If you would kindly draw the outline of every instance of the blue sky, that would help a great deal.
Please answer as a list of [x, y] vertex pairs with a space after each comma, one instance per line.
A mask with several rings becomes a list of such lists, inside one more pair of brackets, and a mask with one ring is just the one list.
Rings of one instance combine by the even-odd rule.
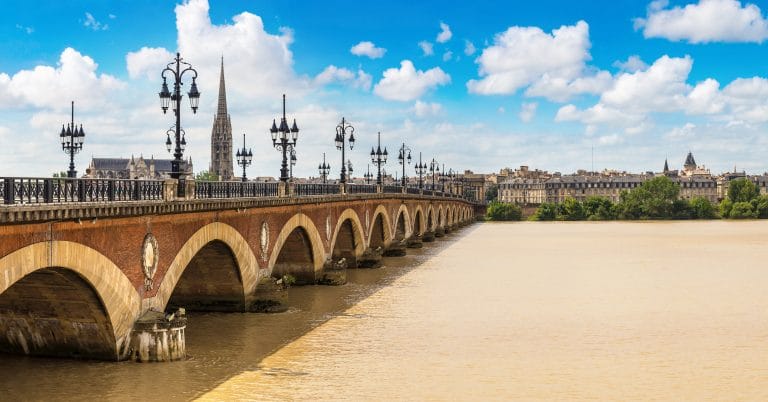
[[289, 117], [296, 117], [301, 128], [296, 174], [313, 176], [324, 151], [337, 175], [340, 156], [333, 146], [334, 127], [343, 115], [356, 127], [357, 147], [349, 154], [358, 174], [364, 173], [368, 152], [379, 131], [390, 150], [404, 141], [413, 149], [452, 168], [488, 172], [524, 164], [553, 171], [569, 172], [591, 167], [594, 148], [594, 169], [659, 170], [666, 156], [676, 168], [689, 150], [715, 173], [735, 168], [753, 173], [768, 171], [763, 151], [768, 143], [768, 82], [765, 78], [768, 3], [730, 0], [573, 2], [548, 0], [535, 2], [393, 1], [379, 4], [337, 0], [333, 1], [83, 1], [58, 2], [7, 1], [0, 22], [0, 122], [0, 168], [5, 176], [44, 176], [67, 168], [67, 158], [60, 149], [57, 133], [68, 118], [69, 100], [76, 101], [75, 121], [84, 125], [87, 136], [83, 152], [76, 159], [82, 173], [90, 156], [105, 157], [153, 156], [165, 159], [164, 134], [173, 121], [158, 108], [159, 71], [177, 50], [200, 71], [201, 107], [196, 116], [184, 110], [183, 121], [196, 171], [207, 169], [220, 57], [224, 55], [230, 111], [236, 144], [245, 132], [255, 157], [248, 175], [278, 175], [279, 155], [270, 145], [268, 127], [279, 112], [281, 93], [287, 93]]

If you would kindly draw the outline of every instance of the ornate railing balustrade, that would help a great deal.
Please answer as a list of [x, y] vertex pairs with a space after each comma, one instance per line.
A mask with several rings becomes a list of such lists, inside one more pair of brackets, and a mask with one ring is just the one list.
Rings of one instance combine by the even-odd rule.
[[250, 197], [274, 197], [278, 196], [278, 183], [245, 182], [239, 181], [229, 181], [225, 182], [213, 181], [195, 181], [195, 188], [194, 197], [198, 199], [227, 198]]
[[[175, 181], [118, 179], [70, 178], [38, 178], [8, 177], [0, 179], [0, 198], [3, 205], [26, 205], [92, 202], [101, 203], [115, 202], [176, 200]], [[194, 181], [194, 186], [188, 190], [190, 196], [195, 199], [223, 199], [291, 196], [295, 197], [329, 195], [342, 195], [342, 186], [338, 184], [303, 183], [289, 184], [286, 189], [280, 190], [281, 183], [243, 182]], [[344, 194], [376, 194], [379, 187], [383, 193], [403, 193], [403, 187], [396, 185], [345, 184]], [[461, 195], [429, 190], [421, 190], [415, 187], [407, 187], [404, 192], [414, 195], [435, 196], [462, 199]]]
[[164, 183], [160, 180], [91, 179], [79, 178], [2, 178], [2, 184], [0, 188], [0, 197], [5, 205], [20, 204], [33, 204], [56, 203], [87, 202], [136, 201], [157, 200], [162, 200], [164, 195], [163, 190]]
[[327, 184], [305, 183], [298, 183], [294, 185], [294, 189], [293, 196], [300, 196], [321, 195], [340, 194], [340, 184]]
[[347, 184], [346, 191], [350, 194], [377, 193], [377, 185], [361, 184]]

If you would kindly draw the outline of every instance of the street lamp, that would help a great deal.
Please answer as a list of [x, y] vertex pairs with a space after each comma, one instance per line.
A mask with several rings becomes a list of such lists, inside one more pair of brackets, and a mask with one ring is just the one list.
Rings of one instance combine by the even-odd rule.
[[81, 123], [79, 130], [77, 128], [74, 122], [74, 100], [71, 103], [71, 122], [65, 125], [62, 125], [62, 129], [60, 134], [60, 138], [63, 151], [70, 156], [70, 160], [69, 169], [67, 173], [67, 177], [72, 178], [76, 178], [77, 174], [74, 163], [74, 155], [82, 149], [84, 137], [85, 136]]
[[403, 143], [399, 150], [398, 158], [398, 162], [402, 165], [402, 187], [406, 187], [406, 179], [405, 168], [406, 164], [410, 164], [412, 160], [411, 153], [411, 149]]
[[380, 131], [378, 134], [378, 143], [375, 151], [372, 147], [370, 155], [372, 163], [374, 163], [377, 167], [378, 172], [377, 177], [377, 185], [382, 185], [382, 165], [386, 163], [388, 156], [386, 145], [382, 152], [380, 145]]
[[441, 184], [441, 192], [445, 192], [445, 181], [446, 183], [448, 173], [447, 172], [445, 169], [444, 164], [442, 164], [442, 171], [439, 175], [439, 179]]
[[365, 177], [366, 184], [370, 184], [371, 179], [373, 178], [373, 174], [370, 171], [370, 164], [367, 164], [367, 173], [364, 174], [364, 179]]
[[295, 149], [291, 149], [290, 156], [290, 170], [289, 172], [290, 180], [293, 181], [293, 177], [292, 172], [293, 166], [295, 166], [297, 161]]
[[318, 165], [318, 169], [319, 173], [323, 180], [324, 185], [325, 184], [331, 167], [326, 162], [326, 156], [324, 152], [323, 155], [323, 161], [322, 163]]
[[429, 166], [429, 170], [432, 177], [432, 186], [431, 190], [434, 191], [435, 189], [435, 176], [440, 174], [438, 173], [440, 173], [439, 163], [433, 158]]
[[291, 152], [292, 161], [296, 155], [292, 152], [295, 148], [299, 130], [299, 129], [294, 118], [293, 126], [289, 128], [287, 123], [285, 103], [285, 94], [283, 94], [283, 114], [280, 127], [278, 128], [274, 119], [272, 127], [270, 129], [271, 136], [273, 143], [273, 147], [282, 153], [282, 161], [280, 173], [281, 173], [280, 180], [286, 183], [289, 179], [288, 156], [288, 152]]
[[427, 166], [422, 161], [422, 155], [420, 151], [419, 156], [419, 161], [415, 166], [415, 170], [419, 177], [418, 185], [419, 189], [423, 189], [423, 176], [426, 172]]
[[243, 135], [243, 148], [238, 150], [236, 154], [237, 164], [243, 168], [242, 181], [245, 182], [247, 181], [246, 174], [246, 167], [252, 164], [252, 152], [250, 148], [246, 150], [245, 143], [245, 132]]
[[[171, 163], [171, 177], [178, 180], [182, 181], [181, 172], [181, 168], [182, 158], [186, 142], [182, 134], [180, 114], [182, 94], [180, 88], [183, 84], [182, 79], [183, 75], [189, 71], [192, 75], [192, 83], [188, 95], [192, 111], [196, 114], [198, 108], [200, 95], [196, 84], [197, 72], [189, 63], [184, 62], [179, 53], [177, 53], [174, 61], [168, 64], [166, 68], [162, 70], [161, 76], [164, 80], [159, 95], [161, 103], [161, 109], [165, 115], [170, 105], [173, 109], [175, 116], [174, 137], [175, 141], [174, 158]], [[170, 92], [168, 87], [166, 73], [171, 73], [174, 87], [173, 92]], [[184, 196], [184, 186], [180, 183], [178, 187], [178, 196]], [[166, 143], [170, 153], [170, 136], [169, 134]]]
[[349, 131], [349, 136], [348, 140], [349, 144], [349, 149], [352, 150], [355, 142], [354, 133], [354, 127], [349, 124], [343, 117], [341, 123], [336, 128], [335, 143], [337, 150], [341, 150], [342, 154], [341, 163], [340, 184], [344, 184], [346, 182], [345, 151], [345, 143], [347, 140], [347, 131]]

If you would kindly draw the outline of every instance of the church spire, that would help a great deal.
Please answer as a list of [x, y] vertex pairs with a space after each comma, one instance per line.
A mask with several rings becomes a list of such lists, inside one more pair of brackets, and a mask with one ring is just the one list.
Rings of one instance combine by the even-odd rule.
[[222, 55], [221, 65], [219, 95], [217, 112], [214, 119], [211, 137], [211, 159], [209, 172], [217, 176], [219, 180], [231, 180], [233, 176], [232, 130], [230, 117], [227, 111], [223, 58]]
[[663, 168], [663, 173], [665, 173], [665, 174], [669, 172], [668, 161], [665, 157], [664, 167]]
[[227, 113], [226, 91], [225, 87], [224, 68], [223, 55], [221, 59], [220, 79], [220, 83], [218, 99], [218, 103], [217, 114], [220, 115], [225, 116], [229, 113]]

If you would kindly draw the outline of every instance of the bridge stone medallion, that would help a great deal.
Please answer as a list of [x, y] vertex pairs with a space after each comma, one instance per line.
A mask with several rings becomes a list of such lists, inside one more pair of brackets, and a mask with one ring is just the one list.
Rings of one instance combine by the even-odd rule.
[[264, 262], [268, 261], [267, 260], [268, 248], [269, 242], [269, 227], [268, 222], [264, 221], [261, 228], [260, 245], [261, 257]]
[[142, 266], [145, 279], [145, 290], [149, 290], [153, 289], [153, 279], [156, 272], [159, 258], [158, 242], [154, 236], [150, 233], [149, 233], [144, 237], [142, 249]]

